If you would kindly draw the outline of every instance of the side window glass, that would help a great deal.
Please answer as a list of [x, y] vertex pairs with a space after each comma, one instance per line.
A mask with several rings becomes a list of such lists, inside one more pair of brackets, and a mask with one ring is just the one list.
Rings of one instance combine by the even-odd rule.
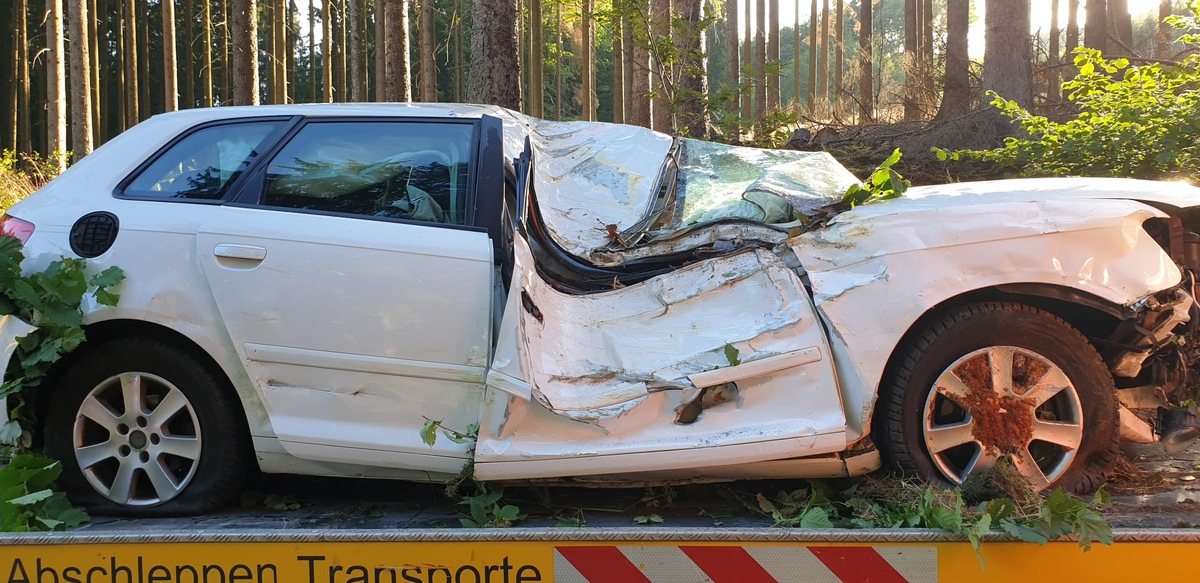
[[135, 178], [124, 190], [124, 196], [146, 198], [220, 200], [236, 179], [262, 151], [263, 141], [284, 122], [255, 122], [220, 125], [197, 130], [174, 145]]
[[269, 164], [261, 204], [267, 206], [462, 225], [466, 222], [465, 202], [471, 161], [473, 125], [453, 122], [365, 122], [313, 122], [303, 127]]

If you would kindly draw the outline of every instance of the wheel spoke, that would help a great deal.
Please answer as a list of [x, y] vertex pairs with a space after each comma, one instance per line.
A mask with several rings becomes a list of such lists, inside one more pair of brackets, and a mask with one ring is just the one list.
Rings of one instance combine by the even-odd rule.
[[135, 472], [136, 466], [131, 458], [121, 459], [119, 468], [113, 480], [112, 486], [109, 489], [107, 496], [110, 500], [124, 504], [129, 502], [134, 488]]
[[164, 500], [171, 499], [180, 491], [180, 487], [176, 482], [174, 477], [166, 467], [161, 459], [159, 459], [145, 465], [144, 469], [159, 499]]
[[1023, 476], [1027, 479], [1032, 489], [1039, 491], [1043, 490], [1049, 486], [1049, 481], [1048, 479], [1026, 448], [1021, 448], [1018, 454], [1012, 457], [1014, 468]]
[[1057, 367], [1052, 367], [1034, 384], [1024, 396], [1024, 398], [1032, 401], [1035, 408], [1040, 406], [1048, 401], [1065, 389], [1073, 386], [1062, 370]]
[[936, 391], [940, 394], [949, 399], [962, 408], [965, 408], [970, 389], [962, 380], [958, 375], [951, 370], [948, 370], [936, 380]]
[[945, 451], [974, 441], [973, 431], [975, 423], [969, 419], [964, 422], [927, 428], [925, 437], [925, 441], [930, 453], [937, 454]]
[[92, 395], [88, 395], [80, 406], [79, 415], [88, 419], [98, 424], [106, 429], [111, 433], [115, 433], [118, 423], [118, 416]]
[[98, 463], [108, 459], [117, 457], [119, 445], [114, 441], [110, 440], [102, 443], [83, 447], [76, 448], [76, 458], [81, 468], [84, 469], [90, 468]]
[[992, 379], [992, 389], [999, 394], [1007, 394], [1011, 392], [1013, 383], [1013, 351], [1010, 347], [996, 346], [987, 350], [988, 358]]
[[185, 396], [177, 389], [171, 389], [170, 391], [150, 414], [148, 417], [148, 427], [152, 430], [160, 430], [162, 426], [166, 425], [179, 411], [183, 410], [188, 406], [188, 402]]
[[145, 414], [143, 378], [140, 374], [132, 373], [121, 374], [120, 378], [123, 400], [125, 407], [125, 415], [129, 416], [134, 415], [141, 415]]
[[1043, 441], [1071, 450], [1078, 449], [1082, 439], [1082, 426], [1077, 423], [1052, 422], [1034, 419], [1032, 425], [1032, 439]]
[[161, 452], [192, 460], [198, 460], [201, 453], [201, 440], [196, 437], [184, 437], [163, 435], [161, 443], [158, 447]]
[[991, 469], [998, 459], [997, 455], [986, 448], [979, 447], [972, 458], [964, 467], [961, 473], [958, 477], [958, 482], [962, 483], [969, 475], [973, 474], [986, 472]]

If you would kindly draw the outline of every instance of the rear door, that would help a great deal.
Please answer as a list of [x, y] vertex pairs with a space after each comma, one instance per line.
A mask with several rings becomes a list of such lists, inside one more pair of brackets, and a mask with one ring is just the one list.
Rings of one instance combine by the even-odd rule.
[[308, 459], [455, 473], [466, 459], [465, 446], [441, 439], [431, 449], [418, 438], [426, 419], [441, 419], [449, 428], [464, 429], [478, 420], [484, 375], [490, 354], [493, 264], [491, 241], [484, 230], [471, 226], [478, 123], [467, 120], [391, 119], [381, 120], [308, 120], [251, 177], [237, 204], [227, 205], [219, 221], [208, 222], [199, 229], [196, 249], [227, 330], [262, 396], [277, 436], [288, 453]]

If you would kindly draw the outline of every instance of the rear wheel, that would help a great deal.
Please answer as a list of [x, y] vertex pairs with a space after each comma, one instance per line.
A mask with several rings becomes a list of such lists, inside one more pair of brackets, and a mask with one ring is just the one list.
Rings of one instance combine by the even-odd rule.
[[949, 312], [924, 330], [908, 348], [908, 353], [893, 370], [891, 386], [882, 394], [883, 430], [887, 436], [879, 443], [884, 454], [903, 473], [934, 482], [960, 484], [969, 476], [989, 470], [999, 459], [1007, 458], [1035, 491], [1059, 486], [1078, 492], [1094, 490], [1103, 482], [1116, 459], [1118, 432], [1116, 390], [1107, 367], [1091, 344], [1073, 327], [1049, 313], [1018, 303], [985, 303], [962, 307]]
[[152, 337], [118, 339], [95, 347], [79, 357], [62, 376], [46, 419], [45, 446], [49, 455], [63, 462], [62, 482], [76, 501], [101, 510], [132, 514], [192, 514], [210, 511], [234, 496], [241, 486], [247, 453], [241, 442], [240, 410], [218, 374], [189, 351]]

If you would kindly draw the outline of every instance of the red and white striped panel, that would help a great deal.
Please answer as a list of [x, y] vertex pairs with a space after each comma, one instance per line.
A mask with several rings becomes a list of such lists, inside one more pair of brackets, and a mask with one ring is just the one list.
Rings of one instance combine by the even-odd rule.
[[564, 546], [555, 548], [555, 581], [559, 583], [854, 583], [933, 583], [937, 581], [937, 553], [935, 547], [797, 546]]

